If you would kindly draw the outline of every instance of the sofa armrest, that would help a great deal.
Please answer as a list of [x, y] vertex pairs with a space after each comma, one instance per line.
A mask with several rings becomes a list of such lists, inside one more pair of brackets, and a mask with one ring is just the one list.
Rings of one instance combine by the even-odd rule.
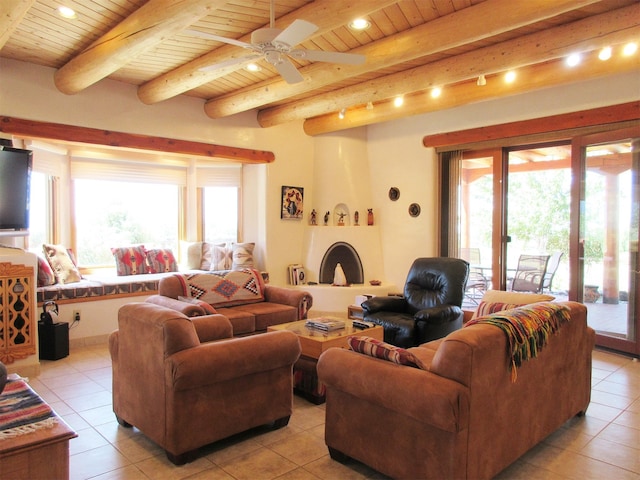
[[152, 303], [178, 311], [188, 317], [198, 317], [206, 314], [203, 308], [197, 305], [175, 299], [167, 296], [156, 294], [157, 295], [152, 295], [145, 300], [147, 302]]
[[333, 388], [345, 392], [354, 397], [375, 404], [443, 430], [451, 432], [460, 432], [468, 426], [469, 406], [469, 390], [463, 385], [425, 370], [397, 364], [344, 349], [333, 348], [326, 351], [320, 356], [317, 367], [319, 380], [326, 385], [329, 391]]
[[407, 303], [404, 297], [392, 296], [377, 296], [369, 299], [362, 303], [361, 306], [365, 314], [370, 313], [374, 313], [383, 311], [403, 313], [407, 311]]
[[297, 335], [290, 331], [276, 331], [248, 337], [238, 337], [218, 342], [211, 342], [178, 352], [168, 357], [165, 361], [165, 381], [176, 390], [185, 390], [192, 389], [196, 386], [206, 386], [232, 379], [289, 366], [291, 370], [301, 353], [300, 344]]
[[213, 314], [195, 317], [192, 317], [191, 320], [196, 330], [196, 332], [201, 343], [224, 339], [233, 337], [233, 330], [232, 325], [228, 318], [221, 314]]
[[414, 320], [425, 322], [429, 324], [441, 324], [453, 321], [460, 317], [463, 313], [460, 307], [453, 305], [439, 305], [434, 307], [429, 308], [418, 311], [414, 316]]
[[298, 320], [306, 319], [309, 311], [313, 303], [312, 295], [307, 291], [296, 289], [271, 285], [265, 285], [264, 293], [265, 301], [273, 303], [288, 305], [298, 309]]

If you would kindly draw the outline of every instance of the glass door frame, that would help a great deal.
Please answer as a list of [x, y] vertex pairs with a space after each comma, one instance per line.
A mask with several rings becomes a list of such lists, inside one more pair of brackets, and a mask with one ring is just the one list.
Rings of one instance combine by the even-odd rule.
[[[636, 168], [636, 176], [640, 165], [640, 150], [640, 127], [632, 127], [623, 129], [572, 138], [572, 169], [573, 181], [571, 193], [570, 242], [570, 279], [569, 300], [583, 302], [584, 252], [583, 231], [584, 227], [581, 223], [581, 207], [585, 200], [586, 173], [587, 167], [586, 151], [588, 146], [596, 144], [613, 143], [633, 139], [634, 151], [632, 160]], [[627, 339], [611, 336], [596, 332], [596, 345], [606, 348], [635, 355], [640, 355], [640, 294], [636, 294], [634, 307], [635, 319], [635, 339]], [[637, 277], [640, 266], [640, 256], [636, 249], [635, 265], [630, 265], [630, 269], [634, 271]], [[637, 204], [631, 208], [638, 208]], [[639, 237], [636, 241], [640, 241], [640, 232]]]

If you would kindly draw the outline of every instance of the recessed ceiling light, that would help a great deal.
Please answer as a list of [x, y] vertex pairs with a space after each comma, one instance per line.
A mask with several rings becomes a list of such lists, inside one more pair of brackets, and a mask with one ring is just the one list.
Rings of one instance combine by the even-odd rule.
[[258, 64], [252, 63], [250, 63], [244, 68], [248, 71], [253, 72], [257, 72], [262, 70], [260, 66]]
[[363, 18], [357, 18], [349, 23], [348, 25], [350, 29], [357, 30], [365, 30], [369, 28], [370, 28], [371, 24], [369, 21]]
[[399, 107], [403, 105], [404, 101], [403, 96], [396, 96], [394, 100], [394, 106]]
[[601, 49], [598, 55], [599, 59], [604, 61], [610, 59], [612, 54], [612, 50], [611, 47], [606, 47]]
[[637, 50], [637, 43], [633, 42], [626, 44], [623, 49], [623, 53], [625, 56], [629, 56], [634, 54]]
[[75, 11], [69, 7], [63, 6], [59, 6], [57, 10], [59, 15], [64, 18], [70, 19], [74, 19], [78, 17]]
[[569, 55], [566, 60], [567, 65], [570, 67], [574, 67], [578, 65], [581, 61], [581, 55], [577, 53], [576, 53]]
[[516, 75], [515, 71], [508, 71], [505, 75], [505, 82], [510, 83], [514, 82], [516, 77]]
[[439, 87], [434, 87], [431, 91], [431, 97], [433, 98], [437, 98], [441, 95], [442, 91], [443, 90]]
[[339, 119], [344, 119], [346, 114], [346, 109], [342, 108], [344, 109], [341, 109], [338, 115], [339, 117]]

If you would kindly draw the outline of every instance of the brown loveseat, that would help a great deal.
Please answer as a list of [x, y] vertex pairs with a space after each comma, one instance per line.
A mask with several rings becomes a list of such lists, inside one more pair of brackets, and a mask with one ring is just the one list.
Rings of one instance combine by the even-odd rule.
[[393, 478], [427, 479], [490, 479], [575, 415], [584, 414], [590, 401], [591, 379], [591, 357], [595, 335], [586, 322], [587, 311], [584, 305], [574, 302], [555, 304], [546, 302], [518, 308], [521, 312], [537, 305], [566, 305], [570, 318], [548, 337], [548, 342], [535, 358], [524, 361], [515, 371], [517, 378], [513, 381], [507, 349], [507, 337], [502, 329], [490, 324], [468, 325], [443, 338], [407, 350], [418, 362], [420, 368], [399, 364], [346, 349], [330, 349], [321, 356], [318, 363], [318, 376], [327, 388], [325, 440], [333, 459], [342, 460], [352, 457]]
[[267, 424], [279, 427], [286, 425], [292, 412], [292, 367], [301, 353], [298, 337], [290, 331], [270, 332], [257, 336], [233, 338], [231, 324], [223, 315], [211, 315], [190, 319], [177, 311], [142, 301], [121, 307], [118, 318], [119, 329], [111, 334], [109, 341], [113, 372], [113, 409], [120, 425], [134, 426], [163, 448], [171, 461], [179, 465], [191, 460], [199, 447], [251, 428]]
[[266, 332], [268, 326], [305, 319], [313, 301], [311, 294], [302, 290], [280, 287], [263, 283], [261, 275], [257, 271], [250, 269], [184, 274], [176, 274], [160, 279], [157, 295], [152, 295], [146, 301], [174, 309], [190, 317], [218, 313], [228, 318], [233, 328], [233, 336], [239, 336]]

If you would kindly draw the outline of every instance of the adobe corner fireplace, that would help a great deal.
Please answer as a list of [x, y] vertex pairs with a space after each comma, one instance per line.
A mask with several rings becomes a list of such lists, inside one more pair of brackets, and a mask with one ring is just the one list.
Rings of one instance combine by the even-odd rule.
[[363, 265], [357, 252], [351, 244], [344, 242], [336, 242], [327, 249], [321, 262], [319, 276], [319, 283], [324, 284], [333, 284], [335, 269], [339, 262], [345, 274], [345, 276], [348, 284], [360, 284], [364, 283]]

